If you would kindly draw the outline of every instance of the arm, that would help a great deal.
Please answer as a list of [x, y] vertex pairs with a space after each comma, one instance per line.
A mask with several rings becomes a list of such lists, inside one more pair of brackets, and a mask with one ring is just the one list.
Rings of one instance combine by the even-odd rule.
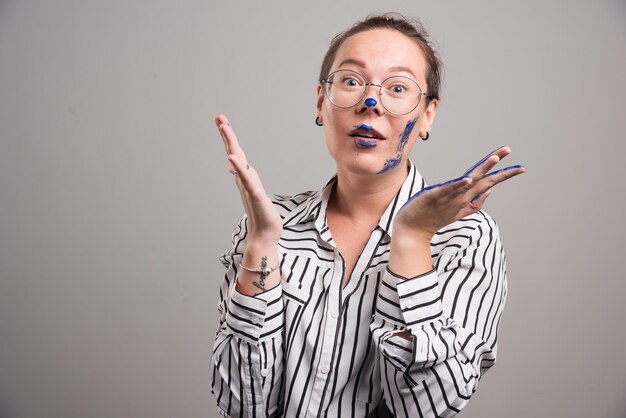
[[282, 389], [276, 389], [278, 383], [282, 382], [282, 344], [284, 321], [280, 272], [277, 268], [278, 242], [282, 233], [282, 221], [275, 207], [266, 194], [256, 170], [250, 166], [226, 117], [220, 114], [215, 120], [226, 149], [231, 172], [234, 176], [246, 214], [233, 237], [233, 248], [220, 259], [227, 269], [220, 291], [220, 324], [213, 351], [211, 372], [212, 387], [222, 414], [233, 416], [268, 416], [276, 411], [281, 401]]
[[247, 228], [244, 218], [233, 236], [233, 248], [219, 259], [227, 269], [220, 288], [220, 301], [218, 307], [220, 317], [219, 326], [214, 345], [211, 364], [211, 386], [221, 412], [227, 416], [269, 416], [275, 412], [282, 401], [282, 393], [280, 389], [283, 373], [282, 348], [284, 319], [283, 312], [282, 290], [280, 284], [266, 291], [253, 296], [246, 295], [236, 288], [236, 280], [240, 273], [239, 264], [244, 257], [246, 245]]
[[[426, 188], [410, 199], [395, 217], [388, 270], [384, 276], [371, 328], [380, 352], [381, 383], [389, 409], [397, 416], [453, 416], [467, 404], [481, 376], [495, 362], [497, 326], [501, 316], [506, 290], [504, 258], [497, 229], [492, 219], [479, 210], [495, 185], [525, 171], [522, 166], [513, 166], [487, 174], [489, 170], [511, 152], [505, 146], [488, 155], [455, 180]], [[443, 234], [453, 246], [433, 249], [439, 256], [436, 269], [432, 267], [431, 244], [435, 246]]]
[[[480, 378], [495, 363], [497, 333], [506, 295], [506, 272], [504, 256], [497, 228], [493, 220], [483, 213], [479, 212], [444, 229], [433, 243], [433, 247], [439, 254], [436, 270], [410, 278], [401, 277], [389, 270], [385, 275], [377, 303], [377, 310], [370, 328], [379, 343], [381, 382], [388, 407], [397, 417], [453, 416], [465, 406], [476, 389]], [[455, 244], [435, 249], [437, 240]], [[458, 232], [446, 233], [446, 231], [461, 228]]]

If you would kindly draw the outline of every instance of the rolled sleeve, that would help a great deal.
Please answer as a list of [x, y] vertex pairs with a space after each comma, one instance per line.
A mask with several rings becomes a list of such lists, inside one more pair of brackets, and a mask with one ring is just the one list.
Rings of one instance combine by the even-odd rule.
[[399, 276], [387, 268], [383, 278], [379, 299], [380, 304], [377, 308], [377, 314], [392, 322], [401, 328], [421, 327], [426, 323], [434, 321], [442, 316], [441, 292], [439, 287], [438, 276], [434, 269], [421, 275], [410, 278]]
[[233, 334], [245, 341], [255, 344], [265, 339], [270, 338], [276, 333], [283, 329], [284, 322], [282, 296], [282, 287], [280, 284], [271, 289], [255, 296], [248, 296], [243, 294], [236, 289], [234, 289], [229, 301], [228, 310], [226, 317], [226, 324]]

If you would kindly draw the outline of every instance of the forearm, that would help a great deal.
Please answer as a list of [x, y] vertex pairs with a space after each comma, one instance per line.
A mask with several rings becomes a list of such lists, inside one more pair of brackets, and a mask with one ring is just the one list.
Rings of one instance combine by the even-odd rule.
[[[432, 258], [430, 248], [430, 240], [426, 234], [408, 233], [399, 228], [394, 230], [390, 246], [391, 252], [388, 267], [394, 273], [404, 277], [418, 277], [432, 270]], [[397, 331], [397, 335], [407, 340], [412, 340], [409, 330]]]
[[506, 271], [504, 255], [495, 222], [483, 213], [479, 213], [438, 232], [433, 242], [434, 263], [438, 269], [421, 275], [401, 277], [390, 267], [384, 276], [371, 329], [380, 351], [381, 379], [387, 401], [399, 416], [419, 416], [418, 410], [425, 416], [452, 416], [464, 407], [475, 390], [482, 375], [495, 363], [497, 334], [506, 295]]

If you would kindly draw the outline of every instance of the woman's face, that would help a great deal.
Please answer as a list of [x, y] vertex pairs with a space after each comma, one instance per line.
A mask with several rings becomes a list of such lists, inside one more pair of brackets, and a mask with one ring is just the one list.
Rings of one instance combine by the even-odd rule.
[[[393, 173], [406, 166], [405, 162], [419, 134], [423, 136], [430, 130], [436, 113], [437, 101], [433, 100], [426, 106], [426, 99], [423, 95], [418, 107], [407, 114], [399, 116], [389, 113], [381, 104], [379, 87], [368, 86], [366, 93], [356, 106], [348, 108], [341, 108], [333, 105], [325, 95], [322, 86], [318, 86], [317, 97], [318, 115], [323, 122], [327, 146], [330, 153], [336, 162], [338, 171], [346, 170], [359, 175]], [[421, 48], [414, 40], [397, 31], [388, 29], [375, 29], [356, 34], [346, 39], [338, 50], [330, 73], [339, 70], [352, 70], [362, 75], [368, 83], [379, 84], [391, 76], [404, 76], [416, 81], [423, 91], [427, 90], [425, 75], [427, 67]]]

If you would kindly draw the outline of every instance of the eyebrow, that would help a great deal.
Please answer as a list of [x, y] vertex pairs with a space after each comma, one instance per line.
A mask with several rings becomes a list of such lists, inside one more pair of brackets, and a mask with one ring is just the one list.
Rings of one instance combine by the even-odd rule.
[[[346, 64], [351, 64], [364, 69], [368, 67], [365, 62], [355, 59], [349, 58], [342, 61], [339, 65], [339, 68]], [[389, 68], [389, 72], [406, 72], [412, 75], [416, 80], [417, 78], [416, 76], [410, 68], [403, 66], [394, 66]]]

